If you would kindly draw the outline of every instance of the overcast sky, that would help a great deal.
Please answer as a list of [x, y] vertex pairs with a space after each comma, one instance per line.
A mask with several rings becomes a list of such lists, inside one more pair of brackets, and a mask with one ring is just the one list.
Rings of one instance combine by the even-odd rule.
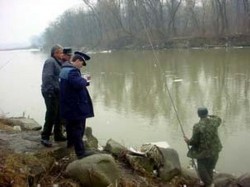
[[45, 28], [66, 10], [73, 7], [78, 7], [83, 5], [83, 0], [0, 0], [0, 44], [1, 46], [10, 44], [15, 43], [27, 43], [33, 35], [38, 35], [43, 32]]

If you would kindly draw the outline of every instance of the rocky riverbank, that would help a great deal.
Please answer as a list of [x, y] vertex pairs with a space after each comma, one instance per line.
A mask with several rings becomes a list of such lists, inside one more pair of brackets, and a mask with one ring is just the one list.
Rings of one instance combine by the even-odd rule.
[[[77, 187], [83, 186], [100, 187], [104, 186], [137, 187], [157, 187], [161, 186], [172, 187], [182, 186], [191, 187], [200, 186], [199, 181], [194, 170], [182, 168], [180, 164], [178, 153], [172, 148], [155, 144], [148, 144], [142, 145], [140, 151], [130, 150], [112, 139], [108, 140], [104, 147], [98, 147], [98, 140], [93, 136], [91, 128], [86, 129], [86, 138], [85, 142], [88, 148], [93, 150], [97, 153], [81, 160], [77, 160], [73, 149], [66, 148], [66, 142], [54, 143], [52, 148], [46, 148], [40, 144], [40, 127], [33, 119], [21, 118], [1, 118], [0, 123], [0, 186], [56, 186]], [[215, 186], [221, 187], [225, 186], [246, 187], [250, 186], [250, 174], [246, 174], [242, 176], [238, 177], [228, 174], [215, 174]]]

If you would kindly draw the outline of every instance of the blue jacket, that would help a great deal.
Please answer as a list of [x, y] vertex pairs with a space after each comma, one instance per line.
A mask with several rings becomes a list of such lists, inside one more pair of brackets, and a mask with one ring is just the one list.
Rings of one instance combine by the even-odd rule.
[[89, 84], [85, 79], [81, 77], [81, 73], [79, 69], [75, 68], [71, 63], [65, 62], [62, 67], [60, 74], [60, 106], [62, 119], [63, 118], [67, 120], [80, 120], [94, 116], [92, 101], [86, 86], [90, 85]]

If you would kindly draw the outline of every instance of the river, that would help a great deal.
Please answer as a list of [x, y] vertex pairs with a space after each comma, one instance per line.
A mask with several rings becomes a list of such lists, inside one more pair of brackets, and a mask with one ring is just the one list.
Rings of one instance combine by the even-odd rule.
[[[87, 120], [87, 125], [93, 128], [93, 133], [99, 140], [101, 145], [105, 145], [109, 137], [128, 147], [139, 148], [143, 143], [165, 141], [179, 153], [181, 163], [184, 168], [189, 164], [189, 160], [186, 156], [187, 148], [183, 140], [182, 132], [174, 109], [174, 105], [186, 135], [190, 137], [192, 133], [192, 127], [199, 119], [196, 113], [197, 107], [205, 106], [209, 109], [209, 113], [219, 115], [223, 120], [219, 133], [223, 144], [223, 148], [216, 169], [220, 172], [224, 172], [239, 175], [250, 171], [250, 148], [249, 144], [250, 136], [250, 61], [250, 48], [240, 49], [177, 49], [153, 51], [120, 51], [91, 54], [92, 59], [88, 63], [87, 68], [81, 71], [91, 73], [92, 80], [89, 89], [95, 111], [95, 117]], [[43, 125], [45, 109], [45, 105], [40, 92], [42, 66], [48, 55], [36, 50], [18, 50], [14, 51], [0, 51], [0, 115], [11, 116], [29, 116], [35, 119], [39, 124]]]

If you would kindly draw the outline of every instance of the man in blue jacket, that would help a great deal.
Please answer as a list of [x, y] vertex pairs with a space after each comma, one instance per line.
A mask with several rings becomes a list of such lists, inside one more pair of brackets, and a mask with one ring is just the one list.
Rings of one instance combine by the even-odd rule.
[[66, 62], [63, 64], [62, 69], [60, 73], [60, 100], [61, 114], [62, 118], [66, 120], [66, 129], [68, 142], [68, 146], [73, 145], [74, 147], [77, 158], [80, 159], [93, 153], [86, 151], [84, 146], [83, 137], [85, 129], [86, 118], [93, 117], [94, 115], [93, 107], [91, 98], [88, 91], [86, 87], [89, 85], [89, 82], [83, 78], [82, 78], [80, 70], [83, 66], [86, 66], [86, 61], [90, 59], [89, 56], [81, 52], [75, 52], [71, 62], [72, 63]]

